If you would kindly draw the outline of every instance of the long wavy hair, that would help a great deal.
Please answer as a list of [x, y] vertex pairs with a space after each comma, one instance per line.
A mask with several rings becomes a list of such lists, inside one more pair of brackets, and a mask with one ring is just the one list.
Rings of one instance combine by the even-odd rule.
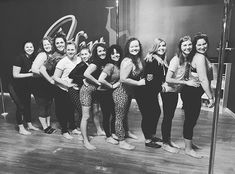
[[[112, 45], [107, 49], [107, 53], [108, 63], [111, 63], [117, 66], [118, 67], [120, 67], [121, 62], [123, 58], [123, 53], [122, 49], [119, 45], [115, 44], [113, 45]], [[111, 59], [111, 55], [114, 54], [114, 50], [116, 50], [120, 55], [120, 57], [118, 61], [115, 61]]]
[[[198, 40], [203, 39], [204, 39], [208, 46], [207, 50], [209, 47], [209, 40], [207, 35], [200, 32], [195, 35], [194, 36], [192, 43], [192, 49], [190, 59], [189, 61], [191, 62], [193, 57], [197, 52], [196, 47], [196, 43], [197, 45]], [[209, 57], [207, 55], [207, 51], [205, 54], [206, 57]]]
[[166, 56], [166, 51], [163, 55], [159, 55], [157, 52], [157, 51], [159, 47], [160, 43], [164, 42], [166, 45], [166, 41], [160, 38], [155, 38], [153, 43], [150, 49], [149, 50], [149, 54], [155, 54], [162, 58], [164, 60]]
[[[59, 53], [60, 53], [62, 52], [58, 50], [55, 44], [56, 39], [58, 38], [62, 38], [63, 39], [65, 43], [65, 47], [66, 48], [67, 41], [66, 38], [65, 34], [62, 32], [60, 32], [56, 34], [53, 39], [53, 46], [55, 51]], [[64, 51], [63, 54], [65, 53], [65, 48]]]
[[101, 47], [105, 49], [106, 52], [107, 50], [107, 46], [103, 43], [97, 43], [92, 51], [91, 62], [91, 63], [94, 62], [98, 62], [102, 65], [105, 65], [107, 62], [107, 52], [106, 54], [106, 58], [105, 59], [101, 59], [98, 55], [97, 50], [98, 47]]
[[[138, 67], [139, 69], [137, 59], [139, 58], [144, 66], [144, 62], [142, 58], [143, 51], [142, 49], [142, 45], [141, 43], [137, 38], [133, 37], [134, 38], [130, 38], [129, 41], [128, 39], [125, 45], [124, 51], [125, 53], [125, 57], [126, 57], [130, 58], [138, 70]], [[129, 50], [130, 44], [132, 41], [138, 41], [140, 48], [140, 50], [138, 54], [136, 55], [134, 55], [130, 54]]]
[[185, 57], [187, 61], [190, 61], [192, 54], [191, 55], [192, 51], [190, 53], [187, 57], [184, 56], [181, 48], [183, 42], [187, 41], [189, 41], [187, 40], [192, 41], [191, 37], [187, 35], [182, 37], [181, 37], [179, 41], [176, 55], [177, 55], [180, 60], [180, 65], [182, 65], [185, 61]]

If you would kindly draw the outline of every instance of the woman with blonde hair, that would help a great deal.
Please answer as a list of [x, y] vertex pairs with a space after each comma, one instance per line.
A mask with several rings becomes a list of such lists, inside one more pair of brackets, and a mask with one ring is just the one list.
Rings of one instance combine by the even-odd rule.
[[[165, 75], [167, 71], [168, 66], [165, 60], [166, 54], [166, 43], [163, 39], [157, 38], [155, 38], [152, 45], [150, 50], [145, 58], [146, 62], [145, 71], [145, 80], [146, 84], [145, 97], [142, 99], [146, 99], [145, 110], [145, 114], [143, 114], [142, 125], [142, 130], [144, 134], [145, 138], [145, 145], [148, 147], [160, 148], [161, 146], [159, 143], [163, 141], [161, 139], [156, 137], [156, 133], [158, 121], [161, 114], [161, 111], [158, 99], [158, 94], [163, 90], [162, 85], [165, 80]], [[165, 109], [164, 112], [165, 114]]]
[[77, 47], [75, 43], [73, 42], [68, 42], [66, 46], [66, 56], [57, 63], [53, 78], [55, 81], [57, 86], [56, 90], [57, 98], [57, 106], [58, 106], [60, 110], [60, 114], [58, 118], [62, 129], [62, 134], [66, 139], [70, 139], [74, 138], [70, 135], [69, 130], [70, 129], [71, 129], [73, 134], [79, 134], [78, 130], [76, 128], [74, 114], [75, 109], [70, 97], [67, 91], [71, 88], [76, 88], [77, 86], [69, 76], [70, 73], [76, 66], [81, 60], [76, 56], [77, 52]]

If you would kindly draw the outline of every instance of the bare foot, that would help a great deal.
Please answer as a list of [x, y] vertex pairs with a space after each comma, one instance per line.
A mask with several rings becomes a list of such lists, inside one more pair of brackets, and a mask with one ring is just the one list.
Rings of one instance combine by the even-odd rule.
[[29, 127], [28, 125], [28, 130], [30, 130], [39, 131], [40, 129], [32, 125], [30, 125]]
[[137, 136], [130, 131], [128, 131], [126, 136], [129, 138], [131, 138], [137, 140], [139, 138]]
[[192, 143], [192, 149], [195, 150], [200, 150], [202, 148], [200, 147], [199, 146]]
[[172, 141], [170, 141], [170, 144], [174, 147], [178, 149], [180, 149], [180, 146]]
[[132, 150], [135, 149], [135, 146], [134, 146], [130, 144], [125, 141], [120, 141], [119, 143], [119, 147], [122, 149], [128, 150]]
[[113, 139], [118, 140], [118, 139], [117, 135], [113, 133], [112, 136]]
[[106, 142], [112, 144], [116, 145], [120, 143], [119, 142], [110, 136], [111, 137], [106, 138]]
[[175, 147], [170, 145], [171, 144], [167, 144], [163, 143], [162, 149], [168, 152], [173, 153], [178, 153], [179, 151], [179, 149]]
[[79, 129], [74, 129], [73, 131], [72, 129], [72, 134], [79, 135], [81, 134], [81, 131], [77, 130]]
[[73, 139], [73, 137], [67, 132], [65, 133], [63, 133], [63, 137], [69, 140]]
[[83, 141], [84, 140], [82, 135], [78, 135], [78, 139], [79, 141]]
[[95, 150], [97, 148], [88, 142], [85, 143], [84, 141], [84, 147], [88, 149], [89, 150]]
[[19, 132], [20, 134], [25, 135], [31, 135], [31, 132], [30, 132], [25, 129], [20, 129]]
[[193, 150], [185, 150], [185, 154], [194, 158], [200, 159], [201, 157], [202, 159], [202, 156], [198, 154], [198, 153]]
[[97, 130], [97, 135], [100, 136], [106, 136], [105, 132], [103, 130], [99, 130], [98, 132]]

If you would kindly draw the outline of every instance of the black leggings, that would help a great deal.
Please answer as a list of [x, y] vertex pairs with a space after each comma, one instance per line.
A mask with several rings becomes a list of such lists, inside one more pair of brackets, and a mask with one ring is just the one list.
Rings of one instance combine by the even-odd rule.
[[48, 81], [43, 78], [36, 78], [31, 80], [31, 89], [35, 99], [37, 106], [38, 104], [39, 110], [39, 114], [38, 112], [39, 117], [47, 118], [47, 117], [51, 116], [51, 110], [53, 99], [53, 94], [52, 90], [54, 86], [48, 82]]
[[97, 95], [97, 98], [100, 104], [101, 109], [103, 116], [103, 127], [106, 134], [106, 137], [110, 137], [112, 133], [115, 133], [115, 114], [114, 103], [112, 95], [113, 94], [113, 90], [107, 90], [103, 91], [96, 91]]
[[134, 87], [134, 92], [135, 98], [136, 100], [142, 116], [142, 119], [141, 126], [145, 139], [151, 139], [156, 134], [157, 126], [161, 112], [161, 111], [158, 99], [158, 93], [154, 92], [145, 86], [140, 86], [142, 87]]
[[29, 122], [31, 122], [31, 94], [29, 89], [22, 89], [15, 87], [14, 88], [12, 84], [9, 84], [8, 87], [9, 92], [11, 97], [16, 105], [16, 121], [18, 125], [23, 124], [23, 120], [28, 123]]
[[68, 92], [63, 90], [58, 87], [55, 87], [55, 109], [56, 115], [60, 124], [61, 128], [61, 133], [67, 133], [69, 128], [70, 129], [72, 130], [76, 128], [74, 114], [75, 109], [74, 108], [73, 103], [72, 103], [69, 95]]
[[171, 140], [171, 136], [172, 120], [174, 116], [175, 111], [177, 106], [178, 100], [178, 93], [172, 92], [169, 92], [165, 93], [161, 93], [161, 96], [163, 104], [163, 119], [162, 123], [161, 128], [163, 143], [169, 143]]
[[184, 86], [181, 92], [181, 96], [184, 106], [185, 118], [183, 128], [183, 136], [185, 139], [192, 140], [193, 134], [193, 130], [197, 122], [198, 118], [200, 114], [201, 106], [201, 97], [204, 92], [202, 87], [201, 86], [197, 88], [196, 87]]
[[78, 127], [80, 127], [80, 125], [82, 117], [82, 109], [80, 99], [80, 90], [75, 89], [72, 87], [68, 89], [68, 93], [70, 97], [71, 102], [72, 102], [75, 109], [77, 110], [78, 114]]

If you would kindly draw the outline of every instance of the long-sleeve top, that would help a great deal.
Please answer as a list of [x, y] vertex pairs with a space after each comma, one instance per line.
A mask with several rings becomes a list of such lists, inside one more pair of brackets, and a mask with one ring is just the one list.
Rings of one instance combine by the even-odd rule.
[[160, 65], [157, 61], [154, 58], [152, 62], [146, 62], [145, 71], [145, 76], [146, 86], [149, 92], [154, 93], [160, 93], [158, 92], [162, 91], [162, 86], [161, 86], [165, 80], [166, 69], [167, 69], [164, 65]]

